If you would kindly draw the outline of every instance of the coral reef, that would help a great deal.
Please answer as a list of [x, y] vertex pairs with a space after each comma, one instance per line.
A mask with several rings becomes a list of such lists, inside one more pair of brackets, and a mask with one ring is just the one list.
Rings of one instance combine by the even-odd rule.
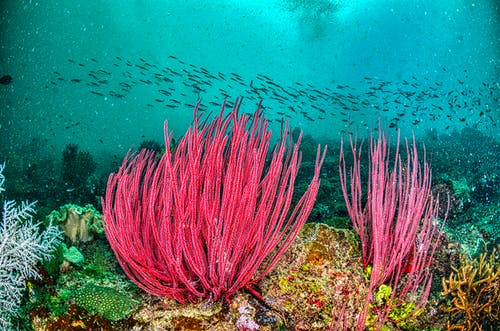
[[[324, 225], [310, 224], [304, 226], [295, 241], [269, 274], [257, 283], [236, 293], [228, 303], [206, 301], [185, 305], [180, 304], [170, 299], [161, 299], [140, 290], [123, 274], [103, 234], [98, 212], [85, 216], [85, 208], [68, 205], [58, 209], [54, 219], [67, 229], [66, 250], [59, 246], [58, 259], [53, 259], [38, 270], [42, 278], [27, 281], [28, 289], [21, 304], [27, 328], [38, 330], [114, 330], [153, 329], [184, 330], [253, 330], [326, 330], [330, 325], [339, 329], [353, 327], [365, 299], [368, 283], [361, 259], [358, 239], [354, 232], [336, 230]], [[498, 198], [498, 165], [495, 161], [498, 144], [486, 139], [480, 144], [489, 146], [480, 150], [478, 143], [482, 138], [473, 129], [460, 133], [453, 133], [450, 137], [440, 136], [433, 142], [425, 143], [432, 161], [434, 178], [433, 193], [439, 193], [440, 197], [450, 196], [448, 231], [451, 235], [443, 235], [441, 245], [434, 256], [432, 293], [425, 310], [417, 308], [413, 302], [391, 303], [392, 288], [384, 284], [376, 289], [367, 317], [367, 328], [377, 328], [377, 312], [391, 306], [384, 330], [446, 330], [447, 324], [450, 330], [467, 329], [466, 313], [454, 304], [463, 300], [469, 305], [478, 303], [478, 298], [491, 306], [498, 284], [480, 281], [479, 265], [482, 259], [464, 260], [458, 267], [459, 255], [476, 256], [497, 244], [500, 237]], [[54, 162], [28, 163], [18, 165], [21, 176], [13, 175], [7, 184], [17, 183], [16, 199], [25, 192], [30, 199], [42, 199], [43, 207], [52, 206], [55, 201], [77, 201], [82, 199], [80, 191], [64, 185], [58, 172], [56, 177], [52, 176]], [[351, 229], [339, 184], [337, 150], [327, 154], [320, 176], [321, 183], [315, 205], [309, 220]], [[315, 164], [307, 160], [316, 154], [317, 142], [307, 135], [302, 139], [303, 161], [295, 183], [294, 202], [304, 193], [310, 181]], [[109, 311], [110, 301], [91, 299], [112, 290], [118, 302], [134, 302], [133, 306], [124, 304], [123, 313]], [[466, 264], [473, 265], [465, 274], [475, 287], [490, 285], [490, 290], [479, 290], [492, 295], [475, 296], [473, 290], [466, 294], [463, 269]], [[482, 330], [491, 330], [498, 321], [490, 318], [498, 315], [498, 302], [490, 315], [483, 309]], [[441, 280], [451, 282], [446, 289], [451, 292], [443, 300]], [[491, 264], [491, 253], [482, 261], [483, 265]], [[474, 140], [473, 149], [463, 142]], [[83, 186], [89, 186], [92, 174]], [[478, 329], [477, 325], [471, 324], [469, 329]], [[495, 264], [499, 265], [497, 251]], [[69, 222], [68, 215], [72, 215], [73, 221]], [[469, 277], [475, 273], [475, 280]]]
[[102, 220], [101, 214], [90, 204], [88, 204], [84, 207], [79, 206], [72, 204], [67, 204], [51, 212], [47, 217], [48, 221], [54, 224], [58, 224], [72, 244], [80, 242], [87, 242], [93, 239], [94, 234], [99, 233], [103, 233]]
[[137, 303], [136, 301], [111, 287], [86, 285], [75, 292], [74, 296], [75, 304], [80, 307], [84, 308], [88, 313], [96, 313], [102, 317], [112, 321], [116, 321], [124, 318], [134, 310]]
[[448, 325], [448, 330], [495, 330], [495, 325], [498, 326], [500, 321], [500, 259], [498, 255], [500, 246], [489, 254], [485, 253], [481, 254], [477, 259], [472, 260], [464, 259], [461, 264], [460, 268], [453, 268], [454, 272], [447, 278], [443, 279], [443, 295], [449, 296], [451, 301], [448, 309], [454, 319]]
[[89, 152], [85, 151], [80, 151], [78, 145], [74, 144], [67, 144], [63, 152], [61, 175], [63, 180], [68, 187], [75, 188], [83, 186], [89, 177], [96, 169], [96, 164]]
[[[13, 201], [4, 201], [0, 231], [0, 329], [9, 329], [12, 325], [12, 317], [16, 315], [26, 287], [26, 282], [30, 279], [41, 279], [38, 269], [38, 263], [50, 259], [60, 239], [60, 232], [56, 226], [50, 224], [42, 231], [39, 223], [34, 223], [32, 217], [34, 210], [34, 203], [23, 202], [20, 206]], [[3, 174], [4, 164], [0, 164], [0, 192], [3, 191], [4, 178]]]
[[167, 298], [161, 299], [141, 291], [140, 297], [135, 294], [138, 289], [129, 282], [123, 274], [116, 274], [116, 261], [100, 239], [89, 242], [83, 252], [85, 259], [83, 266], [76, 266], [61, 275], [52, 291], [52, 295], [39, 302], [32, 310], [31, 321], [36, 330], [46, 330], [56, 326], [63, 330], [94, 327], [106, 329], [116, 329], [120, 325], [127, 325], [129, 330], [135, 325], [147, 329], [192, 330], [238, 330], [242, 328], [265, 330], [288, 329], [321, 330], [328, 327], [333, 307], [344, 306], [353, 312], [344, 320], [352, 324], [357, 307], [367, 289], [359, 254], [359, 245], [353, 232], [344, 230], [335, 230], [325, 225], [306, 224], [295, 241], [273, 270], [254, 290], [261, 293], [264, 302], [243, 291], [237, 292], [229, 304], [215, 303], [208, 301], [184, 305]]
[[[236, 293], [229, 303], [206, 301], [189, 304], [181, 304], [172, 299], [156, 297], [140, 290], [121, 272], [109, 246], [101, 235], [79, 246], [85, 258], [82, 264], [75, 264], [61, 272], [54, 284], [44, 289], [36, 288], [29, 311], [31, 323], [35, 330], [85, 330], [92, 329], [115, 330], [149, 329], [176, 330], [299, 330], [327, 330], [330, 323], [351, 328], [356, 325], [358, 315], [367, 295], [368, 283], [361, 256], [357, 235], [352, 231], [335, 229], [323, 224], [308, 223], [304, 226], [294, 242], [269, 274], [250, 291], [243, 290]], [[415, 306], [410, 302], [393, 305], [385, 330], [405, 329], [410, 330], [423, 329], [420, 320], [429, 316], [422, 310], [415, 311]], [[371, 309], [368, 318], [376, 323], [376, 311], [386, 305], [388, 298], [386, 288], [381, 288], [377, 293], [379, 299]]]
[[[24, 314], [34, 330], [130, 330], [132, 324], [137, 324], [137, 321], [128, 322], [126, 315], [132, 311], [140, 300], [138, 293], [138, 288], [133, 285], [121, 271], [111, 250], [103, 235], [97, 232], [91, 231], [93, 239], [87, 242], [79, 241], [69, 248], [63, 244], [58, 252], [58, 262], [56, 266], [43, 266], [50, 270], [51, 280], [47, 277], [43, 283], [34, 284]], [[88, 211], [94, 209], [87, 206]]]
[[354, 232], [346, 230], [336, 230], [326, 225], [309, 223], [305, 225], [295, 242], [279, 262], [276, 268], [260, 285], [266, 302], [282, 316], [286, 322], [286, 329], [307, 330], [322, 330], [327, 329], [332, 317], [332, 311], [344, 309], [347, 313], [340, 317], [338, 323], [343, 323], [352, 327], [356, 322], [355, 318], [363, 302], [368, 290], [359, 249], [359, 243]]
[[448, 134], [439, 135], [433, 131], [428, 132], [426, 139], [426, 148], [432, 158], [432, 168], [435, 180], [433, 191], [441, 196], [450, 196], [449, 216], [446, 227], [446, 231], [453, 240], [463, 243], [467, 254], [471, 256], [477, 256], [485, 250], [491, 250], [500, 244], [500, 231], [497, 225], [500, 214], [499, 202], [500, 194], [500, 163], [497, 158], [500, 153], [500, 143], [491, 136], [487, 136], [477, 129], [466, 127], [461, 131], [455, 131]]
[[253, 116], [238, 113], [240, 104], [237, 99], [231, 113], [224, 116], [225, 102], [220, 112], [213, 120], [200, 122], [197, 111], [199, 102], [195, 109], [194, 123], [180, 140], [175, 152], [171, 152], [170, 134], [165, 123], [165, 152], [159, 160], [153, 151], [143, 150], [137, 154], [129, 154], [117, 172], [110, 175], [105, 196], [102, 200], [105, 234], [123, 270], [139, 287], [152, 294], [173, 298], [182, 303], [190, 302], [194, 303], [201, 299], [228, 300], [240, 289], [251, 287], [268, 273], [291, 244], [310, 214], [319, 188], [319, 175], [326, 153], [326, 146], [322, 151], [318, 144], [314, 169], [309, 187], [296, 204], [291, 205], [296, 175], [302, 159], [299, 154], [300, 139], [294, 143], [285, 129], [281, 134], [280, 139], [269, 156], [271, 132], [268, 128], [268, 120], [261, 115], [260, 103]]
[[61, 178], [62, 182], [61, 186], [64, 190], [66, 198], [68, 198], [74, 203], [80, 204], [93, 203], [97, 201], [96, 196], [99, 195], [97, 191], [103, 186], [100, 183], [102, 179], [98, 178], [95, 174], [95, 172], [97, 165], [89, 151], [80, 151], [77, 144], [67, 144], [63, 152], [61, 167]]

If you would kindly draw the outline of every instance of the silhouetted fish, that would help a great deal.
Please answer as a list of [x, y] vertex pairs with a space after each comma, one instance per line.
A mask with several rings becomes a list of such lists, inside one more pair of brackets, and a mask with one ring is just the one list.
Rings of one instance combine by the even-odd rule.
[[6, 85], [11, 83], [13, 79], [12, 76], [9, 75], [5, 75], [0, 78], [0, 84]]

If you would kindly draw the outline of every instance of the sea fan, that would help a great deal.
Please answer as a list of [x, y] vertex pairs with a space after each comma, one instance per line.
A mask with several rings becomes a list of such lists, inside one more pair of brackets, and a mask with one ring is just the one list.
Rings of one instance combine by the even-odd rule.
[[[48, 260], [59, 242], [61, 233], [57, 227], [50, 224], [44, 231], [40, 231], [39, 223], [34, 223], [32, 218], [35, 202], [23, 202], [18, 206], [15, 201], [4, 201], [3, 206], [2, 218], [0, 226], [0, 329], [9, 329], [13, 326], [11, 319], [17, 312], [26, 286], [25, 281], [31, 278], [40, 278], [37, 268], [37, 263]], [[0, 193], [4, 191], [3, 185], [5, 180], [3, 173], [5, 164], [0, 164]]]

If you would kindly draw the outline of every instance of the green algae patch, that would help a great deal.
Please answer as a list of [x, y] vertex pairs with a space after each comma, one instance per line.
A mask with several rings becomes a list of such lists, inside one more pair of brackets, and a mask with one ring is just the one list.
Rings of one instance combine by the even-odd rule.
[[112, 321], [116, 321], [124, 318], [134, 311], [137, 305], [137, 302], [128, 296], [110, 287], [88, 285], [75, 292], [74, 300], [76, 305], [85, 309], [90, 313], [94, 313], [100, 315], [100, 316]]

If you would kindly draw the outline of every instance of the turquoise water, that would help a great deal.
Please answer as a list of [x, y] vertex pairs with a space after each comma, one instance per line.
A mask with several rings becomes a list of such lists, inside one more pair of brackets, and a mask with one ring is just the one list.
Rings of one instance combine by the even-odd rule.
[[[12, 83], [0, 86], [2, 154], [9, 150], [58, 155], [68, 142], [76, 143], [97, 155], [123, 153], [143, 139], [161, 140], [163, 120], [168, 119], [176, 137], [181, 135], [192, 120], [192, 106], [199, 99], [212, 111], [217, 111], [226, 93], [229, 99], [244, 95], [243, 110], [253, 112], [259, 98], [263, 99], [267, 117], [273, 120], [289, 117], [290, 123], [320, 138], [337, 138], [349, 128], [372, 128], [379, 117], [388, 126], [402, 128], [404, 136], [414, 129], [418, 136], [431, 127], [443, 133], [469, 126], [498, 138], [499, 58], [498, 4], [494, 1], [308, 1], [305, 6], [302, 1], [220, 1], [2, 1], [0, 75], [12, 75]], [[154, 80], [166, 67], [178, 72], [183, 76], [167, 75], [174, 83]], [[166, 107], [169, 98], [181, 102], [177, 108]], [[248, 93], [250, 85], [267, 90], [260, 93]], [[170, 96], [161, 95], [157, 90], [172, 88]], [[198, 82], [188, 81], [190, 73], [199, 76]], [[240, 77], [242, 82], [231, 80], [232, 72]], [[272, 84], [259, 79], [259, 74], [268, 77]], [[200, 73], [201, 66], [215, 79]], [[110, 95], [110, 91], [123, 94], [122, 98]], [[124, 92], [120, 83], [131, 84]], [[137, 65], [153, 65], [144, 70]], [[104, 71], [93, 77], [88, 73]]]
[[[433, 161], [435, 177], [451, 182], [469, 195], [481, 189], [483, 200], [497, 197], [500, 174], [498, 156], [500, 133], [498, 129], [500, 88], [499, 4], [495, 1], [269, 1], [1, 1], [0, 74], [3, 78], [0, 87], [0, 160], [7, 160], [6, 175], [19, 181], [9, 190], [14, 198], [43, 200], [57, 195], [60, 186], [69, 194], [47, 204], [54, 208], [67, 202], [97, 203], [98, 198], [81, 198], [75, 183], [85, 183], [95, 167], [95, 183], [86, 187], [88, 196], [102, 196], [105, 179], [114, 170], [128, 150], [146, 140], [163, 141], [163, 122], [167, 120], [175, 138], [179, 138], [191, 123], [195, 103], [201, 99], [200, 111], [211, 117], [226, 99], [229, 105], [238, 97], [244, 97], [242, 110], [251, 114], [260, 100], [276, 137], [283, 119], [321, 143], [330, 144], [331, 177], [337, 179], [335, 162], [340, 139], [350, 130], [366, 134], [376, 127], [378, 119], [391, 135], [400, 129], [403, 138], [414, 132], [419, 144], [425, 143]], [[61, 185], [61, 161], [69, 143], [93, 158], [84, 166], [85, 178], [69, 182], [63, 172]], [[309, 161], [315, 156], [306, 155], [304, 160]]]
[[[459, 242], [462, 253], [475, 256], [500, 244], [500, 111], [500, 5], [498, 1], [374, 0], [357, 1], [309, 0], [204, 1], [184, 0], [85, 0], [0, 0], [0, 162], [5, 162], [5, 199], [38, 201], [36, 218], [41, 220], [52, 210], [67, 203], [92, 204], [99, 209], [109, 173], [117, 170], [128, 150], [144, 144], [158, 147], [163, 141], [163, 124], [166, 120], [177, 141], [192, 122], [194, 105], [200, 100], [199, 114], [205, 118], [213, 116], [225, 101], [230, 107], [238, 97], [243, 98], [242, 111], [252, 113], [260, 102], [276, 139], [285, 119], [291, 128], [303, 130], [303, 166], [296, 183], [297, 191], [304, 190], [309, 182], [317, 144], [328, 145], [328, 154], [321, 172], [321, 187], [309, 220], [351, 228], [339, 184], [338, 163], [340, 140], [354, 130], [364, 137], [381, 125], [394, 141], [398, 129], [403, 139], [415, 134], [422, 162], [424, 143], [433, 172], [433, 193], [440, 196], [443, 217], [447, 196], [450, 203], [443, 248], [454, 250], [452, 242]], [[440, 261], [447, 269], [453, 262], [447, 256]], [[103, 235], [91, 244], [105, 242]]]

